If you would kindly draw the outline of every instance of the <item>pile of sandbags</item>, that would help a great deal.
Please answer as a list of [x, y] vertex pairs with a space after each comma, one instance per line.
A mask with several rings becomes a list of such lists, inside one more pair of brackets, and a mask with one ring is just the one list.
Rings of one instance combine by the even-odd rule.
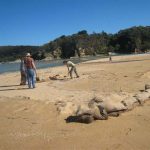
[[117, 117], [121, 114], [120, 113], [132, 110], [135, 107], [143, 104], [145, 101], [150, 99], [150, 86], [146, 85], [144, 90], [141, 92], [135, 94], [123, 93], [113, 93], [105, 95], [106, 94], [98, 96], [100, 97], [95, 97], [91, 99], [88, 103], [82, 103], [66, 102], [60, 105], [57, 105], [60, 113], [65, 113], [69, 115], [69, 117], [67, 117], [66, 122], [73, 122], [90, 123], [94, 121], [95, 120], [107, 120], [109, 116], [113, 116]]
[[62, 80], [66, 79], [66, 76], [62, 76], [58, 74], [56, 75], [49, 76], [49, 79], [52, 80]]

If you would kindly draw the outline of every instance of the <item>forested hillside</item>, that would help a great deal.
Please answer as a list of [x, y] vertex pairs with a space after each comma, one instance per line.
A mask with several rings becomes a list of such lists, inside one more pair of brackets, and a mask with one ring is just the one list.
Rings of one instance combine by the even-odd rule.
[[140, 52], [144, 52], [148, 50], [150, 50], [150, 26], [145, 26], [147, 27], [138, 26], [140, 27], [133, 27], [128, 29], [122, 30], [115, 34], [109, 34], [105, 32], [88, 34], [86, 30], [84, 30], [70, 36], [62, 36], [44, 45], [43, 47], [47, 52], [51, 52], [54, 56], [55, 57], [60, 56], [63, 58], [67, 58], [75, 55], [75, 54], [79, 56], [82, 55], [91, 55], [102, 54], [106, 54], [110, 51], [118, 53], [129, 53]]
[[29, 52], [32, 54], [35, 59], [42, 59], [46, 57], [44, 56], [50, 56], [53, 58], [69, 58], [74, 56], [93, 55], [102, 54], [106, 54], [110, 51], [118, 53], [125, 53], [144, 52], [150, 49], [150, 26], [140, 26], [138, 27], [134, 27], [122, 30], [115, 34], [109, 34], [105, 32], [88, 34], [89, 33], [85, 30], [79, 31], [78, 33], [67, 36], [63, 35], [60, 37], [43, 45], [39, 46], [1, 46], [0, 49], [0, 61], [12, 61], [17, 59]]
[[45, 51], [43, 50], [41, 50], [41, 46], [0, 46], [0, 62], [13, 61], [14, 61], [21, 58], [22, 57], [26, 55], [26, 53], [31, 53], [33, 58], [38, 60], [46, 58], [45, 57]]

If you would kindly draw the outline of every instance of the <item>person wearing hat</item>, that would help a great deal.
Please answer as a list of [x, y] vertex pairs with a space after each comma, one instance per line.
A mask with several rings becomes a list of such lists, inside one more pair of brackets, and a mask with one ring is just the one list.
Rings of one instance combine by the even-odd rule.
[[27, 75], [28, 87], [31, 88], [35, 88], [35, 82], [36, 68], [33, 58], [32, 58], [30, 53], [27, 53], [26, 56], [24, 63], [25, 63], [26, 71]]

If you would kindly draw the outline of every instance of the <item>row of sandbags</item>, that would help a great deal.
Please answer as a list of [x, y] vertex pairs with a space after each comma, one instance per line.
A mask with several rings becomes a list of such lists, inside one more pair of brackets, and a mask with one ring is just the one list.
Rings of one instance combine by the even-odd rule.
[[150, 99], [150, 85], [145, 85], [145, 90], [136, 94], [123, 93], [100, 94], [102, 95], [93, 98], [87, 103], [82, 103], [82, 104], [71, 102], [60, 102], [56, 103], [58, 110], [61, 113], [65, 113], [69, 115], [69, 117], [67, 117], [66, 122], [73, 122], [90, 123], [94, 121], [95, 120], [107, 120], [109, 116], [113, 116], [117, 117], [121, 114], [120, 113], [131, 110], [135, 107], [141, 105], [143, 105], [145, 101]]

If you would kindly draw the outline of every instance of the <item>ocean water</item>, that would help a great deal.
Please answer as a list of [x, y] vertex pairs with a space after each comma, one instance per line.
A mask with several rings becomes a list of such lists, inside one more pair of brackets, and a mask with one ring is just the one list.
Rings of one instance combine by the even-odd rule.
[[[46, 68], [60, 66], [64, 65], [63, 64], [63, 60], [61, 59], [59, 60], [43, 61], [35, 61], [35, 62], [37, 69]], [[0, 74], [8, 72], [12, 72], [19, 71], [20, 67], [20, 62], [15, 62], [11, 63], [7, 62], [9, 63], [1, 63], [0, 66]], [[92, 56], [79, 58], [75, 58], [69, 59], [76, 64], [82, 62], [88, 61], [89, 60], [93, 60], [101, 58], [103, 58], [105, 57], [101, 55], [99, 56]]]

